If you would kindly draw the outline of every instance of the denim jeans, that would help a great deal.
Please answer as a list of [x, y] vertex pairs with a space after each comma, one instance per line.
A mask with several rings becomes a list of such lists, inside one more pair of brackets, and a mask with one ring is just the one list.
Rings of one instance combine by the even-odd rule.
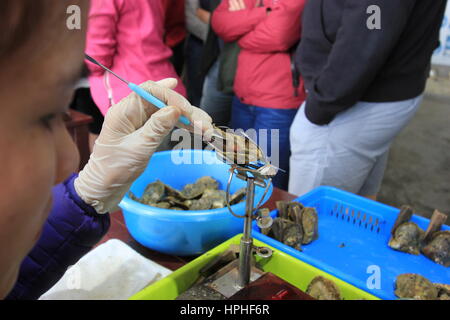
[[203, 93], [202, 98], [200, 104], [200, 108], [207, 112], [212, 118], [214, 123], [219, 126], [229, 126], [230, 117], [231, 111], [231, 107], [233, 95], [224, 93], [218, 90], [217, 87], [218, 81], [219, 63], [220, 62], [216, 61], [209, 71], [205, 79], [203, 87]]
[[[272, 163], [281, 169], [272, 181], [274, 186], [286, 190], [288, 189], [289, 171], [290, 145], [289, 136], [289, 130], [298, 109], [279, 109], [267, 108], [244, 104], [236, 96], [233, 98], [231, 124], [232, 129], [241, 129], [245, 131], [252, 129], [256, 130], [256, 136], [248, 135], [259, 144], [265, 153], [270, 159]], [[267, 129], [267, 137], [265, 134], [261, 129]], [[277, 132], [273, 129], [278, 130], [278, 138]]]

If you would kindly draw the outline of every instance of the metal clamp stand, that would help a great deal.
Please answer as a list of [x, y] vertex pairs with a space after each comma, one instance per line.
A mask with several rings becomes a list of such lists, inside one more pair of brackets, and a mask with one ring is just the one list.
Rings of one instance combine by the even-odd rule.
[[253, 240], [251, 236], [251, 232], [253, 216], [254, 192], [255, 188], [254, 179], [253, 177], [247, 177], [246, 200], [246, 211], [245, 218], [243, 235], [240, 241], [239, 269], [239, 277], [238, 282], [239, 286], [244, 287], [249, 283], [250, 279], [251, 261], [251, 257], [253, 246]]
[[[251, 237], [252, 227], [252, 221], [261, 217], [256, 217], [254, 214], [259, 207], [266, 195], [271, 183], [270, 177], [267, 183], [265, 177], [256, 174], [256, 171], [249, 171], [233, 164], [230, 172], [230, 176], [227, 187], [227, 205], [230, 212], [236, 217], [245, 219], [243, 234], [240, 244], [238, 286], [242, 288], [246, 286], [250, 281], [251, 273], [251, 262], [253, 250], [254, 249], [252, 235]], [[246, 191], [246, 202], [245, 215], [238, 215], [234, 213], [229, 204], [230, 187], [233, 175], [247, 182]], [[255, 193], [255, 186], [265, 187], [265, 191], [256, 207], [254, 207]], [[265, 248], [265, 255], [260, 255], [266, 257], [267, 257], [268, 248]], [[259, 250], [256, 251], [259, 255]]]

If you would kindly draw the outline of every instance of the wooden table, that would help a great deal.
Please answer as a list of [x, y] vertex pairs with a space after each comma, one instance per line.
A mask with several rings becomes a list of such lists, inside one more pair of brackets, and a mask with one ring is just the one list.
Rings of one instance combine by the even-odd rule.
[[[111, 225], [108, 232], [99, 244], [103, 243], [110, 239], [118, 239], [126, 243], [135, 250], [147, 258], [171, 270], [175, 270], [197, 257], [182, 257], [160, 253], [146, 248], [133, 239], [126, 228], [122, 212], [118, 211], [111, 214]], [[276, 201], [283, 200], [288, 201], [293, 200], [296, 196], [275, 187], [271, 197], [264, 206], [272, 210], [276, 208]]]

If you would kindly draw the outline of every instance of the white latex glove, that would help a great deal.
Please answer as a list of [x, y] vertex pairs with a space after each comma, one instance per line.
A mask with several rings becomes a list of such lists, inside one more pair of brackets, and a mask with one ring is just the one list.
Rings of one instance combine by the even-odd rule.
[[[77, 193], [83, 201], [95, 208], [98, 213], [105, 213], [115, 209], [133, 182], [145, 169], [152, 155], [165, 137], [172, 130], [175, 125], [193, 131], [195, 126], [197, 132], [209, 133], [212, 129], [212, 120], [207, 113], [191, 105], [184, 97], [172, 90], [177, 84], [177, 80], [170, 78], [157, 82], [149, 81], [139, 85], [169, 106], [160, 110], [134, 93], [132, 93], [117, 104], [111, 107], [105, 118], [102, 130], [96, 142], [88, 163], [80, 173], [74, 184]], [[187, 127], [177, 121], [181, 114], [185, 115], [193, 125]]]

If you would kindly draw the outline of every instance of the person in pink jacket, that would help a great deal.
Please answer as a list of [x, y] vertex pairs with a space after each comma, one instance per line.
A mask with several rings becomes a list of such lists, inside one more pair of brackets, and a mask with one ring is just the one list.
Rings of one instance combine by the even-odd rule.
[[[217, 35], [226, 42], [237, 42], [240, 48], [234, 84], [234, 91], [235, 95], [232, 106], [231, 126], [235, 129], [255, 129], [258, 134], [257, 139], [274, 164], [278, 166], [285, 171], [280, 173], [273, 179], [273, 183], [276, 187], [287, 189], [290, 151], [289, 140], [289, 128], [301, 103], [305, 100], [305, 95], [302, 82], [298, 74], [292, 72], [293, 62], [291, 53], [300, 40], [301, 16], [306, 0], [223, 0], [214, 12], [212, 18], [212, 26]], [[261, 141], [265, 134], [260, 129], [268, 130], [265, 141]]]
[[[175, 78], [179, 81], [175, 90], [185, 96], [186, 91], [173, 66], [170, 62], [172, 51], [164, 42], [164, 11], [161, 1], [147, 0], [91, 0], [86, 47], [86, 53], [127, 80], [136, 83], [141, 83], [148, 80], [157, 81], [166, 78]], [[110, 107], [132, 92], [125, 84], [96, 65], [87, 63], [91, 73], [89, 80], [93, 99], [104, 115]]]

